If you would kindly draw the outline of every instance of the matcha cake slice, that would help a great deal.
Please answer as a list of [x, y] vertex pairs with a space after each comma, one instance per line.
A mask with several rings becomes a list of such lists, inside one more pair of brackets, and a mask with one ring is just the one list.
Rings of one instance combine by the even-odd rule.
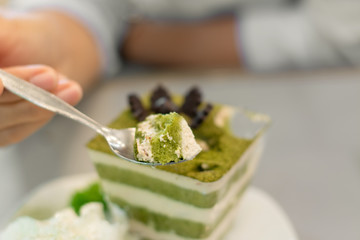
[[216, 105], [212, 106], [202, 102], [198, 89], [193, 89], [183, 98], [173, 98], [162, 88], [158, 88], [145, 100], [141, 101], [132, 95], [130, 109], [126, 110], [109, 125], [113, 128], [122, 128], [135, 127], [146, 118], [149, 114], [177, 112], [184, 117], [191, 127], [197, 142], [201, 142], [203, 149], [193, 160], [171, 165], [152, 167], [132, 163], [123, 160], [113, 154], [102, 137], [98, 136], [89, 142], [88, 147], [90, 156], [100, 177], [102, 186], [108, 198], [113, 203], [125, 209], [130, 220], [130, 230], [145, 239], [158, 240], [221, 240], [231, 226], [233, 217], [240, 198], [252, 179], [257, 163], [262, 151], [262, 134], [256, 134], [251, 138], [240, 138], [234, 135], [230, 129], [230, 123], [232, 112], [230, 106]]
[[138, 161], [153, 162], [164, 164], [171, 162], [177, 162], [181, 160], [191, 160], [201, 151], [201, 147], [197, 143], [192, 131], [183, 117], [177, 113], [173, 112], [168, 114], [155, 114], [148, 116], [145, 120], [137, 125], [135, 136], [135, 143], [134, 150], [135, 156]]

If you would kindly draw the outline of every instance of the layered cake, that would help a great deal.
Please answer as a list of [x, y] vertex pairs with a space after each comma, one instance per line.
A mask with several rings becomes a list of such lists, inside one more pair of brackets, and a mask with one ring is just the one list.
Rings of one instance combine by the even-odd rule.
[[177, 112], [183, 116], [189, 124], [202, 150], [193, 160], [166, 166], [151, 167], [128, 162], [114, 155], [103, 138], [98, 136], [91, 140], [88, 145], [90, 156], [100, 177], [103, 189], [110, 201], [124, 209], [128, 215], [130, 223], [130, 230], [145, 239], [162, 240], [177, 240], [190, 239], [217, 240], [222, 239], [231, 225], [240, 198], [250, 182], [260, 155], [262, 134], [258, 133], [248, 138], [236, 137], [230, 129], [230, 121], [235, 109], [228, 106], [220, 105], [214, 105], [202, 102], [199, 90], [195, 87], [184, 97], [172, 97], [162, 86], [146, 97], [141, 100], [135, 95], [129, 96], [130, 108], [121, 113], [109, 126], [116, 129], [135, 127], [151, 114], [158, 113], [165, 114], [171, 112]]

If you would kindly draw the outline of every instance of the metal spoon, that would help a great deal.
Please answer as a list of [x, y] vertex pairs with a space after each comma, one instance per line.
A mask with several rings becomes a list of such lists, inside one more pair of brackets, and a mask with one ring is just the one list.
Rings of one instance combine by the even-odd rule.
[[[100, 124], [89, 117], [54, 95], [26, 81], [16, 77], [0, 69], [0, 77], [5, 88], [15, 94], [33, 103], [38, 106], [53, 112], [58, 113], [64, 116], [79, 122], [91, 128], [103, 136], [104, 136], [113, 152], [120, 157], [126, 160], [134, 163], [153, 166], [164, 165], [157, 162], [147, 162], [137, 161], [134, 156], [133, 147], [134, 149], [135, 128], [129, 128], [120, 130], [108, 128]], [[165, 165], [174, 164], [176, 162], [170, 162]], [[180, 161], [176, 163], [183, 162], [184, 161]]]

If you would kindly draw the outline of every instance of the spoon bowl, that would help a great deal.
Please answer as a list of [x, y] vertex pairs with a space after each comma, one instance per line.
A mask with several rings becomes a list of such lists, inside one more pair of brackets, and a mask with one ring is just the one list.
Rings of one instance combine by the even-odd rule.
[[139, 161], [135, 159], [134, 152], [134, 150], [135, 128], [133, 128], [121, 129], [121, 130], [115, 129], [106, 128], [104, 129], [107, 133], [103, 135], [107, 141], [111, 150], [118, 156], [128, 161], [138, 164], [155, 166], [164, 165], [170, 165], [176, 163], [180, 163], [186, 161], [186, 160], [177, 161], [177, 162], [173, 161], [165, 164], [156, 162], [151, 162]]
[[187, 161], [185, 160], [175, 162], [175, 161], [164, 164], [156, 162], [145, 162], [136, 160], [134, 154], [134, 150], [135, 128], [130, 128], [118, 130], [116, 129], [107, 128], [81, 112], [72, 106], [56, 96], [24, 80], [10, 74], [0, 69], [0, 77], [5, 88], [18, 96], [27, 100], [38, 106], [53, 112], [57, 113], [81, 123], [91, 128], [100, 134], [105, 137], [111, 149], [116, 155], [125, 160], [138, 164], [154, 166], [163, 165], [168, 165]]

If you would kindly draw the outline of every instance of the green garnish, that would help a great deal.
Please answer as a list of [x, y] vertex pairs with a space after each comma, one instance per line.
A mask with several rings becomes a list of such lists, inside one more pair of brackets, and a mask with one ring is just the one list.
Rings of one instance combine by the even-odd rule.
[[72, 196], [70, 205], [79, 216], [81, 207], [91, 202], [99, 202], [103, 204], [104, 209], [105, 213], [108, 209], [108, 206], [104, 198], [100, 184], [97, 182], [90, 184], [86, 189], [77, 192]]

